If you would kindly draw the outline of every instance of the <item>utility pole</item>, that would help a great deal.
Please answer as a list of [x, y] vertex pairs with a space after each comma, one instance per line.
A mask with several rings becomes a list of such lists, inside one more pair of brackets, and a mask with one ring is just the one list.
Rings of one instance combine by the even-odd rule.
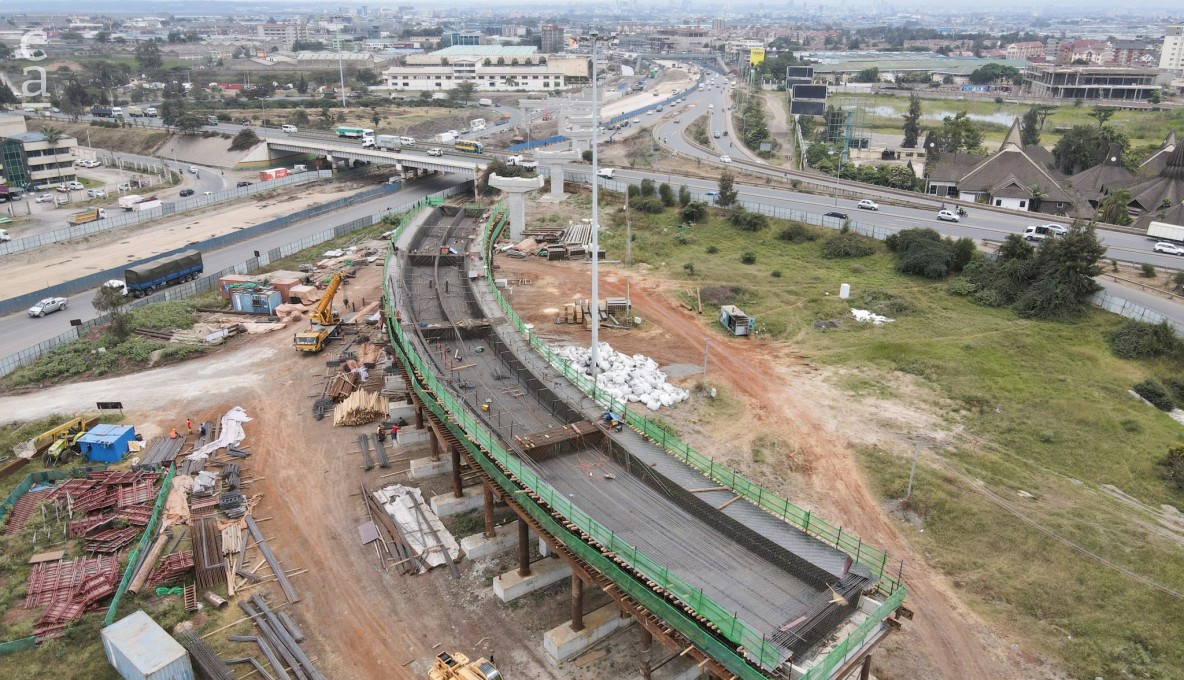
[[598, 147], [599, 114], [597, 84], [597, 59], [596, 46], [598, 32], [590, 32], [592, 64], [591, 70], [592, 82], [592, 127], [591, 144], [593, 172], [592, 195], [592, 239], [591, 244], [592, 252], [591, 271], [592, 281], [591, 290], [592, 302], [591, 345], [590, 351], [591, 373], [593, 385], [592, 397], [595, 402], [597, 395], [596, 382], [597, 378], [599, 354], [598, 346], [599, 324], [599, 301], [598, 269], [599, 253], [598, 188], [599, 184]]
[[340, 49], [341, 49], [340, 34], [339, 30], [335, 33], [337, 45], [336, 49], [338, 54], [339, 70], [341, 90], [342, 109], [347, 108], [343, 66]]
[[708, 367], [709, 351], [710, 339], [705, 337], [705, 346], [703, 364], [703, 379], [704, 383], [706, 382], [708, 373]]
[[625, 207], [626, 233], [625, 256], [625, 264], [630, 267], [632, 263], [631, 252], [631, 221], [629, 205], [628, 185], [626, 186]]
[[919, 444], [914, 441], [914, 454], [911, 467], [908, 485], [905, 498], [906, 500], [911, 496], [917, 460], [919, 455]]

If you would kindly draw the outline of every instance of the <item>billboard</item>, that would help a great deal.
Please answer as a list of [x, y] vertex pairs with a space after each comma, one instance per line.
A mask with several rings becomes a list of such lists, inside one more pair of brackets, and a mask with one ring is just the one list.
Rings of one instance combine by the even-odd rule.
[[826, 106], [824, 102], [818, 101], [795, 100], [791, 102], [791, 109], [790, 111], [792, 115], [799, 115], [820, 116], [824, 115]]
[[752, 48], [750, 50], [749, 57], [750, 65], [755, 66], [759, 65], [765, 61], [765, 50], [762, 48]]
[[823, 85], [794, 85], [792, 88], [792, 98], [795, 100], [801, 99], [824, 100], [827, 98], [827, 86]]
[[812, 80], [814, 76], [814, 71], [813, 66], [788, 66], [787, 78], [800, 79], [807, 79]]

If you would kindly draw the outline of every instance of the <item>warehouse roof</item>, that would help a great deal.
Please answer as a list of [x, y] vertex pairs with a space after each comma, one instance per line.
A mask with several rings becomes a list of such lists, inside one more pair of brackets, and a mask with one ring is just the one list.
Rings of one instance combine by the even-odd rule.
[[432, 56], [448, 57], [461, 56], [492, 57], [503, 56], [507, 57], [516, 56], [531, 56], [537, 54], [537, 47], [531, 46], [471, 45], [473, 46], [457, 45], [432, 52]]

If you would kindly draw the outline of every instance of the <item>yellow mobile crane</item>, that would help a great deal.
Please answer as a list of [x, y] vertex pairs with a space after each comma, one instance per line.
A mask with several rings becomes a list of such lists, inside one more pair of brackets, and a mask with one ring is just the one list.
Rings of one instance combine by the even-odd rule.
[[333, 308], [333, 300], [344, 278], [341, 273], [335, 273], [332, 278], [323, 296], [309, 315], [311, 327], [294, 335], [294, 346], [297, 351], [308, 352], [320, 352], [340, 326], [341, 322], [340, 316]]

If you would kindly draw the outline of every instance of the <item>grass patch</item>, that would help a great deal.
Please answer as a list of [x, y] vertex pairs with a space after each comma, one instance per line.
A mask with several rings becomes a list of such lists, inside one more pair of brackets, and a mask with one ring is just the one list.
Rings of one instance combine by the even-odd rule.
[[[823, 258], [821, 242], [777, 238], [790, 224], [770, 219], [770, 228], [754, 233], [739, 231], [715, 211], [696, 226], [694, 285], [703, 286], [705, 323], [725, 333], [714, 320], [720, 304], [736, 304], [756, 318], [758, 335], [791, 341], [815, 362], [844, 370], [837, 384], [858, 396], [894, 398], [895, 373], [911, 374], [912, 391], [929, 392], [958, 430], [970, 436], [941, 455], [973, 484], [947, 470], [921, 466], [909, 507], [926, 524], [919, 545], [982, 613], [1026, 637], [1061, 663], [1072, 677], [1177, 677], [1184, 664], [1184, 640], [1173, 633], [1182, 627], [1180, 603], [1091, 560], [1015, 518], [981, 494], [977, 482], [1021, 507], [1025, 514], [1092, 552], [1176, 590], [1184, 590], [1184, 565], [1179, 546], [1148, 532], [1145, 517], [1107, 499], [1099, 487], [1110, 483], [1153, 508], [1184, 504], [1184, 496], [1165, 480], [1160, 465], [1170, 447], [1184, 441], [1184, 430], [1166, 415], [1129, 396], [1128, 389], [1149, 377], [1164, 379], [1181, 373], [1172, 355], [1137, 361], [1120, 359], [1111, 352], [1107, 339], [1124, 323], [1120, 317], [1092, 309], [1081, 318], [1065, 322], [1025, 321], [1007, 309], [985, 308], [948, 292], [948, 280], [928, 280], [895, 272], [893, 257], [883, 250], [857, 260]], [[673, 213], [633, 218], [634, 258], [671, 280], [690, 279], [681, 267], [686, 251], [673, 240], [677, 217]], [[875, 488], [887, 499], [903, 498], [910, 456], [872, 452], [863, 455]], [[851, 306], [879, 308], [897, 321], [881, 326], [855, 323], [848, 312]], [[602, 241], [610, 251], [623, 252], [623, 227], [616, 218]], [[753, 459], [771, 460], [770, 447], [762, 441], [749, 452]], [[813, 321], [842, 319], [841, 327], [815, 331]], [[842, 282], [852, 286], [851, 305], [836, 295]], [[760, 254], [753, 265], [737, 264], [745, 250]], [[1036, 496], [1032, 500], [1018, 496], [1020, 489]]]
[[196, 299], [186, 299], [159, 303], [137, 308], [132, 312], [134, 327], [158, 330], [182, 330], [192, 328], [197, 320], [196, 311]]

